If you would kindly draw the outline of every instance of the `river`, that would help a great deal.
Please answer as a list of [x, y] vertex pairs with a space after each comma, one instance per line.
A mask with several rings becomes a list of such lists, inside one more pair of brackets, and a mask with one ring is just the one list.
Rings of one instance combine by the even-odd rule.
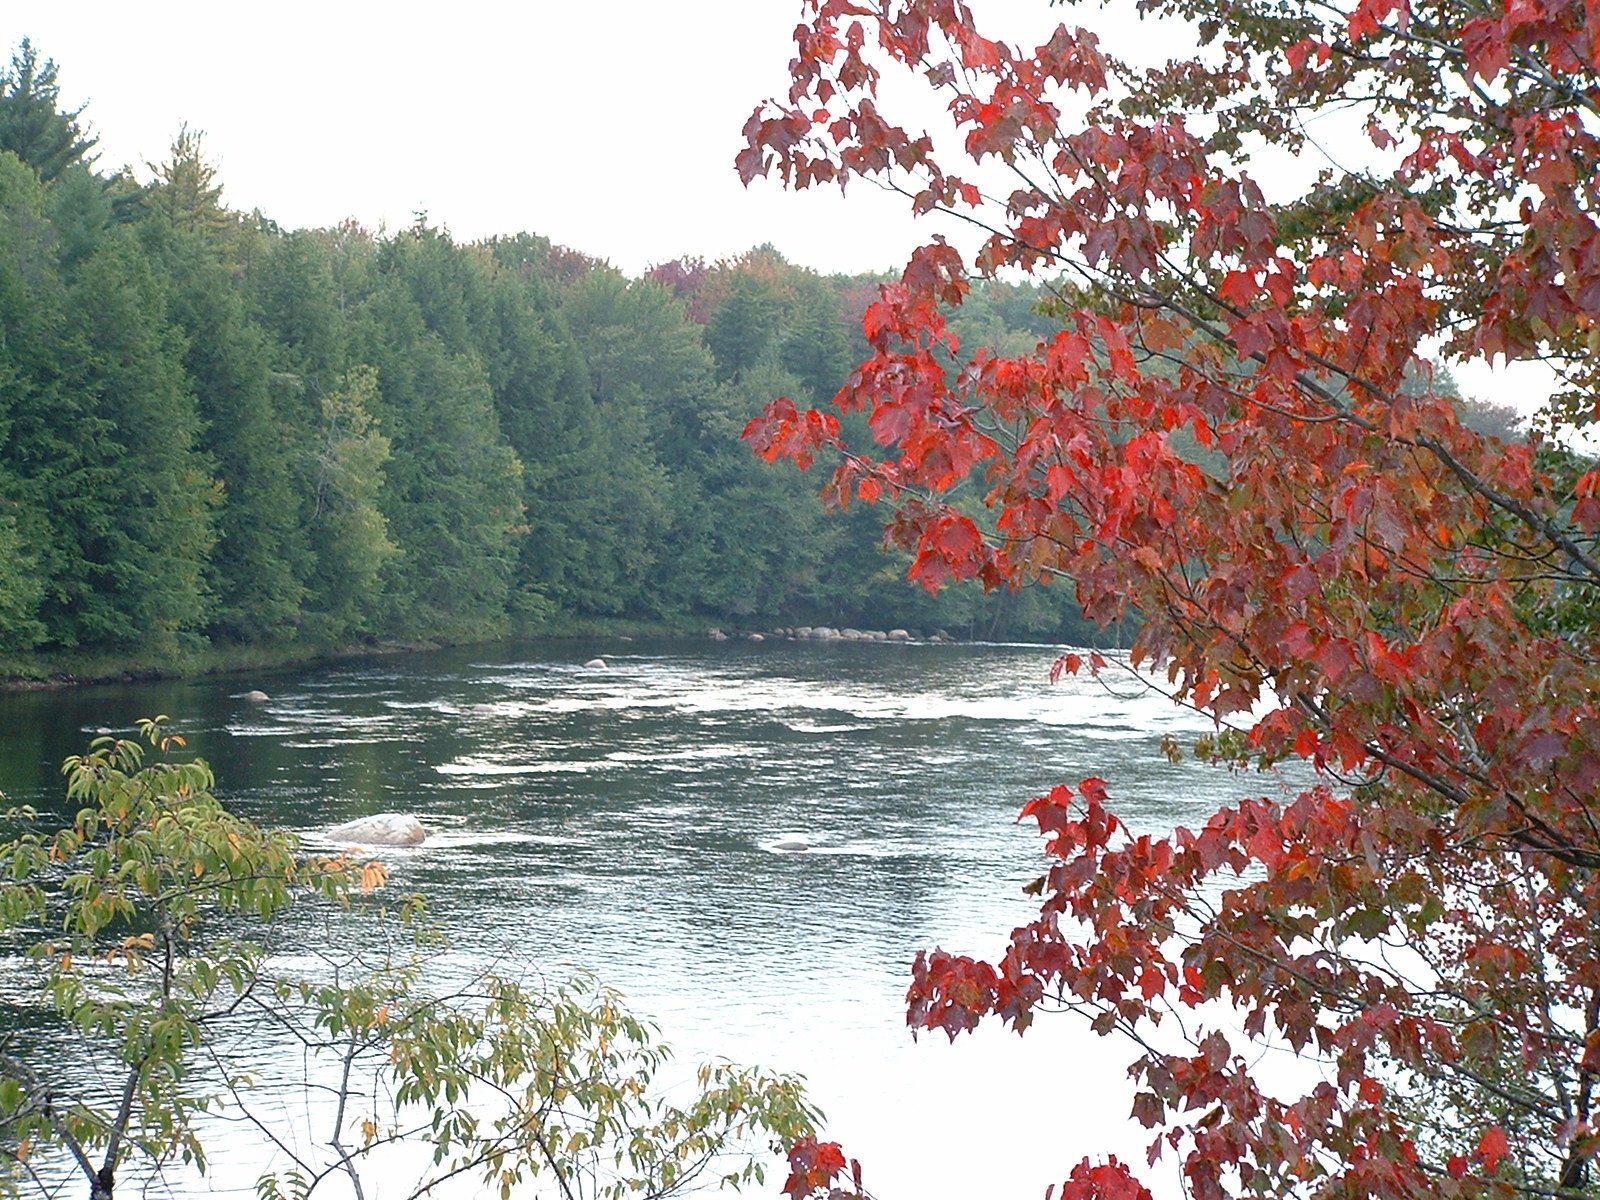
[[[1265, 782], [1162, 756], [1163, 735], [1189, 741], [1209, 725], [1119, 675], [1110, 687], [1082, 677], [1049, 683], [1052, 648], [851, 643], [659, 643], [639, 641], [482, 648], [384, 658], [258, 677], [120, 686], [0, 697], [0, 787], [11, 801], [60, 808], [59, 762], [101, 729], [128, 730], [136, 718], [163, 712], [215, 769], [223, 799], [251, 818], [308, 833], [379, 810], [416, 813], [435, 833], [423, 847], [386, 853], [396, 887], [423, 892], [458, 958], [486, 960], [511, 951], [554, 975], [567, 965], [588, 967], [661, 1025], [681, 1061], [715, 1055], [806, 1074], [833, 1136], [864, 1163], [866, 1184], [878, 1197], [1039, 1196], [1085, 1154], [1116, 1153], [1142, 1163], [1146, 1135], [1127, 1121], [1129, 1046], [1097, 1040], [1070, 1017], [1045, 1018], [1022, 1040], [996, 1026], [950, 1046], [941, 1035], [913, 1042], [904, 1028], [903, 998], [913, 953], [933, 946], [993, 956], [1031, 908], [1020, 886], [1041, 872], [1038, 835], [1013, 818], [1030, 795], [1093, 773], [1108, 779], [1114, 808], [1136, 828], [1162, 829], [1195, 820]], [[153, 1195], [252, 1194], [251, 1154], [222, 1137], [207, 1181], [174, 1171], [152, 1185]], [[811, 851], [785, 854], [771, 844], [789, 830], [806, 834]], [[605, 671], [581, 666], [603, 653]]]

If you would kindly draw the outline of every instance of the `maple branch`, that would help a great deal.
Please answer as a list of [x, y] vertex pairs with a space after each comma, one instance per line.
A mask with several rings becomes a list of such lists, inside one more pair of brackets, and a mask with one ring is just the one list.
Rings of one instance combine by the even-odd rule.
[[[1600, 1037], [1600, 989], [1591, 988], [1585, 1010], [1584, 1051], [1579, 1068], [1579, 1095], [1575, 1113], [1581, 1125], [1587, 1126], [1591, 1112], [1591, 1103], [1596, 1082], [1596, 1072], [1583, 1064], [1589, 1061], [1589, 1046]], [[1568, 1155], [1562, 1165], [1561, 1180], [1563, 1187], [1578, 1187], [1587, 1182], [1589, 1170], [1589, 1155], [1585, 1153], [1580, 1139], [1574, 1137], [1569, 1145]]]
[[[1584, 548], [1566, 529], [1488, 483], [1464, 464], [1433, 435], [1421, 434], [1410, 438], [1390, 433], [1388, 437], [1399, 444], [1419, 446], [1429, 451], [1470, 490], [1514, 517], [1566, 553], [1571, 560], [1582, 566], [1592, 582], [1600, 583], [1600, 560]], [[1296, 372], [1296, 384], [1333, 410], [1336, 417], [1375, 435], [1383, 433], [1375, 423], [1354, 412], [1334, 394], [1304, 372]], [[1229, 335], [1176, 299], [1175, 295], [1162, 295], [1161, 303], [1219, 344], [1231, 345]], [[1307, 358], [1389, 404], [1394, 398], [1376, 385], [1315, 354], [1307, 354]], [[1244, 313], [1215, 295], [1210, 298], [1219, 306], [1241, 318]], [[1265, 352], [1257, 351], [1246, 357], [1265, 365]], [[1312, 419], [1295, 413], [1296, 419]]]

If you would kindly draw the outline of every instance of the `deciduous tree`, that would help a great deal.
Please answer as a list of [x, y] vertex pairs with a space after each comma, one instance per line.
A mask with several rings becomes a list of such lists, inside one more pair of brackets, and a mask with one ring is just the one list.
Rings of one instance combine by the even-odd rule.
[[[92, 1200], [111, 1200], [132, 1171], [178, 1159], [206, 1169], [207, 1111], [255, 1131], [277, 1152], [257, 1191], [276, 1200], [309, 1197], [331, 1182], [360, 1199], [381, 1177], [385, 1193], [419, 1198], [456, 1175], [474, 1176], [501, 1197], [538, 1176], [563, 1197], [666, 1197], [711, 1180], [734, 1187], [763, 1177], [766, 1142], [810, 1136], [815, 1118], [797, 1079], [717, 1061], [669, 1100], [654, 1080], [669, 1056], [653, 1027], [628, 1013], [616, 994], [583, 977], [559, 986], [488, 969], [453, 990], [424, 977], [424, 954], [437, 945], [415, 896], [386, 909], [376, 902], [388, 875], [381, 864], [347, 854], [307, 854], [290, 834], [260, 828], [221, 805], [207, 764], [190, 758], [159, 719], [142, 722], [139, 739], [102, 738], [65, 764], [71, 823], [51, 833], [26, 809], [0, 813], [0, 933], [27, 955], [10, 998], [37, 1016], [0, 1036], [0, 1195], [60, 1196], [64, 1179], [77, 1176]], [[285, 1123], [282, 1100], [264, 1101], [252, 1090], [265, 1028], [294, 1048], [315, 1130]], [[279, 970], [266, 947], [292, 907], [309, 905], [329, 922], [324, 951], [310, 950], [294, 970]], [[408, 1190], [387, 1150], [421, 1143], [431, 1152], [408, 1160], [415, 1183]]]
[[[1445, 1197], [1584, 1193], [1600, 1138], [1594, 1095], [1600, 1074], [1600, 687], [1595, 600], [1600, 591], [1600, 469], [1549, 438], [1507, 442], [1474, 432], [1439, 388], [1405, 386], [1430, 354], [1543, 359], [1556, 373], [1546, 431], [1582, 429], [1597, 419], [1600, 323], [1600, 13], [1574, 0], [1306, 3], [1142, 0], [1146, 19], [1192, 23], [1195, 51], [1154, 70], [1118, 59], [1092, 31], [1062, 27], [1036, 48], [985, 38], [961, 0], [807, 0], [788, 95], [752, 115], [739, 170], [805, 187], [867, 177], [903, 191], [917, 211], [950, 210], [990, 231], [971, 262], [936, 238], [880, 293], [863, 320], [872, 349], [836, 399], [868, 414], [879, 449], [841, 446], [839, 418], [777, 400], [747, 433], [761, 454], [800, 460], [843, 451], [827, 491], [836, 502], [892, 500], [891, 536], [916, 553], [911, 573], [930, 588], [973, 576], [992, 588], [1059, 576], [1096, 620], [1141, 617], [1132, 663], [1219, 724], [1205, 752], [1243, 763], [1303, 759], [1323, 780], [1290, 799], [1244, 799], [1191, 829], [1135, 835], [1115, 815], [1103, 781], [1056, 788], [1022, 810], [1047, 836], [1040, 913], [992, 964], [936, 950], [917, 958], [909, 997], [911, 1026], [957, 1034], [993, 1015], [1024, 1031], [1042, 1008], [1070, 1007], [1137, 1041], [1132, 1117], [1150, 1130], [1150, 1163], [1175, 1156], [1193, 1195]], [[1018, 270], [1061, 279], [1056, 330], [1021, 355], [961, 347], [950, 325], [977, 275]], [[945, 99], [957, 134], [952, 147], [892, 112], [892, 72], [907, 72]], [[1088, 1154], [1061, 1186], [1069, 1197], [1144, 1197], [1143, 1169]], [[1316, 1068], [1311, 1087], [1271, 1090], [1255, 1070], [1262, 1041], [1289, 1046]], [[1307, 118], [1328, 113], [1373, 143], [1366, 156], [1315, 144]], [[793, 1195], [831, 1186], [844, 1161], [810, 1150], [790, 1181]], [[1328, 162], [1295, 191], [1264, 178], [1287, 150]], [[948, 500], [975, 481], [993, 513], [983, 525]], [[1062, 671], [1106, 671], [1098, 656], [1070, 654]]]

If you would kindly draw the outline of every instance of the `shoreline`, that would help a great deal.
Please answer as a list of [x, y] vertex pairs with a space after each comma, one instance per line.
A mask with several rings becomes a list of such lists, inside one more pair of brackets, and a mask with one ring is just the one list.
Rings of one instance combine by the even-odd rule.
[[496, 644], [507, 642], [571, 642], [609, 639], [720, 640], [786, 640], [773, 630], [723, 632], [707, 624], [690, 627], [620, 622], [601, 626], [578, 626], [553, 631], [529, 632], [497, 638], [391, 640], [353, 643], [335, 647], [277, 646], [204, 647], [165, 665], [134, 659], [119, 659], [109, 655], [87, 658], [79, 669], [69, 669], [65, 661], [51, 657], [0, 669], [0, 695], [62, 690], [113, 684], [219, 677], [285, 670], [293, 667]]
[[[647, 623], [620, 623], [516, 634], [498, 638], [391, 640], [353, 643], [334, 647], [279, 646], [207, 647], [192, 652], [175, 663], [159, 665], [107, 656], [88, 659], [80, 670], [68, 670], [59, 660], [47, 659], [0, 670], [0, 696], [111, 685], [223, 677], [280, 671], [295, 667], [516, 642], [547, 643], [646, 639], [724, 642], [799, 642], [820, 645], [865, 644], [977, 644], [941, 629], [931, 634], [888, 637], [881, 631], [862, 631], [806, 626], [726, 632], [715, 626], [666, 626]], [[1071, 645], [1071, 640], [1021, 640], [1007, 644]], [[811, 633], [813, 627], [828, 633]]]
[[116, 684], [217, 677], [284, 670], [293, 667], [490, 644], [508, 640], [566, 641], [610, 637], [694, 637], [696, 633], [689, 629], [640, 624], [602, 628], [575, 627], [558, 631], [530, 632], [486, 639], [421, 638], [413, 640], [377, 640], [316, 647], [291, 643], [230, 646], [206, 645], [176, 656], [172, 662], [157, 664], [143, 659], [105, 654], [75, 657], [69, 654], [43, 655], [31, 660], [15, 660], [0, 667], [0, 695]]

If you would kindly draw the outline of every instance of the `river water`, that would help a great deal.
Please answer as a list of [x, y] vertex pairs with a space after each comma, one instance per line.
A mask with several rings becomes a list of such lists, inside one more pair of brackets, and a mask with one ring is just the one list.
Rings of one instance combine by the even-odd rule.
[[[0, 697], [0, 787], [11, 801], [60, 809], [59, 763], [101, 729], [128, 730], [139, 716], [164, 713], [216, 770], [219, 794], [245, 816], [311, 834], [346, 819], [387, 810], [414, 813], [436, 832], [422, 848], [385, 852], [395, 886], [424, 893], [461, 961], [514, 954], [551, 975], [582, 966], [623, 991], [633, 1009], [656, 1020], [684, 1063], [714, 1055], [805, 1074], [832, 1136], [864, 1162], [866, 1184], [878, 1197], [1039, 1196], [1085, 1154], [1115, 1153], [1142, 1163], [1146, 1134], [1127, 1120], [1129, 1046], [1097, 1040], [1070, 1017], [1044, 1018], [1022, 1040], [996, 1026], [950, 1045], [941, 1036], [911, 1041], [902, 1005], [912, 955], [933, 945], [994, 957], [1031, 908], [1019, 887], [1042, 871], [1038, 836], [1014, 816], [1030, 795], [1093, 774], [1108, 779], [1114, 808], [1135, 828], [1170, 829], [1269, 782], [1163, 757], [1163, 735], [1190, 741], [1209, 724], [1123, 678], [1047, 680], [1053, 648], [841, 643], [654, 643], [641, 641], [504, 647], [391, 657], [262, 677], [113, 687]], [[175, 1171], [149, 1185], [155, 1195], [250, 1194], [257, 1158], [224, 1129], [206, 1181]], [[803, 832], [813, 849], [789, 854], [772, 845], [785, 832]], [[251, 687], [270, 693], [265, 704], [243, 698]], [[580, 665], [604, 653], [605, 671]]]

